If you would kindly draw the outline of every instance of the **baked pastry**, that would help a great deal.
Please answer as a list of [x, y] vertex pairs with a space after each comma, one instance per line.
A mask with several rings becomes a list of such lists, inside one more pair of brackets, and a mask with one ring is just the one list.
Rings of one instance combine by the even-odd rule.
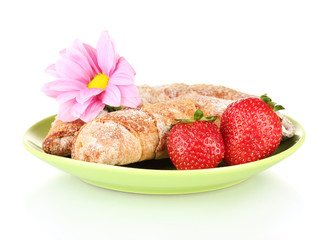
[[[221, 86], [207, 85], [199, 84], [195, 85], [177, 84], [172, 84], [152, 87], [145, 85], [137, 87], [142, 98], [142, 104], [136, 109], [124, 109], [120, 111], [109, 113], [104, 111], [94, 120], [86, 124], [79, 119], [72, 122], [64, 122], [58, 119], [53, 122], [50, 130], [43, 142], [43, 148], [45, 152], [56, 155], [63, 156], [67, 156], [71, 154], [71, 149], [73, 140], [75, 143], [72, 158], [88, 161], [120, 165], [150, 159], [168, 158], [166, 147], [166, 141], [169, 129], [175, 118], [191, 118], [197, 108], [201, 109], [206, 116], [218, 116], [215, 123], [219, 126], [222, 113], [231, 102], [243, 98], [253, 96], [232, 89]], [[283, 140], [292, 137], [295, 132], [295, 126], [283, 115], [278, 112], [278, 116], [282, 119], [283, 132]], [[81, 133], [77, 134], [82, 126]], [[78, 137], [76, 141], [74, 136]]]
[[[208, 85], [204, 84], [189, 85], [181, 83], [176, 83], [167, 85], [155, 86], [154, 87], [146, 85], [138, 86], [138, 89], [142, 99], [142, 105], [149, 103], [164, 103], [175, 98], [182, 96], [189, 96], [193, 94], [204, 96], [216, 97], [221, 99], [230, 100], [235, 100], [250, 96], [250, 95], [228, 88], [221, 86]], [[83, 125], [84, 121], [78, 120], [71, 122], [64, 122], [56, 118], [52, 125], [50, 130], [43, 142], [43, 150], [47, 153], [62, 156], [67, 156], [71, 154], [71, 146], [75, 135]], [[205, 101], [206, 104], [211, 104], [207, 101]]]
[[[197, 94], [191, 94], [175, 98], [163, 103], [145, 104], [138, 109], [130, 109], [109, 113], [105, 113], [93, 120], [85, 124], [79, 131], [73, 141], [71, 155], [73, 159], [113, 165], [122, 165], [141, 161], [149, 159], [158, 159], [168, 157], [166, 142], [171, 123], [175, 123], [175, 118], [191, 118], [198, 108], [202, 110], [206, 116], [212, 113], [220, 118], [226, 107], [233, 100], [226, 100], [213, 97], [203, 97]], [[211, 104], [204, 105], [207, 98]]]
[[142, 85], [138, 87], [139, 92], [142, 99], [142, 104], [150, 103], [165, 102], [171, 99], [178, 97], [195, 93], [199, 95], [204, 96], [214, 97], [227, 100], [236, 100], [247, 97], [252, 96], [252, 95], [237, 91], [233, 89], [222, 86], [217, 86], [209, 84], [199, 84], [189, 85], [181, 83], [176, 83], [172, 84], [155, 86]]
[[43, 141], [42, 147], [45, 152], [48, 153], [60, 156], [66, 156], [70, 155], [71, 151], [72, 142], [74, 138], [74, 137], [78, 131], [84, 124], [83, 120], [78, 119], [72, 122], [64, 122], [59, 119], [56, 117], [54, 121], [51, 126], [51, 128], [47, 135]]

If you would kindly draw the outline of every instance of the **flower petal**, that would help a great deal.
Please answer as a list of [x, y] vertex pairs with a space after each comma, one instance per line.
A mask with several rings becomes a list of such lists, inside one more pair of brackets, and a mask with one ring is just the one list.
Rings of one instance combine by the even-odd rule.
[[71, 109], [72, 113], [74, 116], [78, 116], [80, 119], [80, 117], [84, 112], [87, 108], [91, 102], [93, 98], [93, 97], [91, 98], [85, 102], [83, 103], [75, 102]]
[[98, 64], [101, 69], [103, 73], [110, 77], [111, 75], [114, 71], [115, 70], [117, 61], [119, 57], [117, 52], [116, 51], [114, 42], [109, 35], [108, 32], [104, 31], [101, 35], [98, 41], [97, 46], [97, 58]]
[[58, 95], [56, 99], [59, 104], [61, 104], [68, 101], [76, 98], [76, 97], [79, 93], [79, 91], [71, 91], [67, 92], [62, 92], [62, 93]]
[[80, 90], [86, 88], [86, 86], [82, 83], [78, 81], [74, 81], [68, 80], [60, 79], [48, 83], [43, 86], [44, 90], [48, 89], [49, 90], [60, 92]]
[[86, 74], [90, 79], [90, 80], [96, 76], [96, 73], [93, 71], [92, 66], [92, 61], [87, 56], [86, 57], [87, 53], [84, 49], [85, 48], [81, 49], [79, 48], [83, 46], [82, 44], [79, 40], [75, 40], [72, 47], [67, 48], [66, 54], [66, 58], [70, 59], [71, 60], [82, 68]]
[[69, 122], [73, 121], [79, 118], [75, 116], [72, 113], [71, 109], [75, 102], [75, 100], [73, 99], [71, 100], [70, 100], [61, 104], [60, 104], [58, 112], [58, 118], [62, 120], [62, 121]]
[[132, 84], [133, 85], [124, 85], [118, 86], [121, 96], [121, 105], [124, 106], [134, 108], [139, 107], [137, 106], [141, 104], [141, 98], [139, 94], [138, 90], [136, 86]]
[[72, 60], [68, 58], [62, 58], [57, 61], [55, 66], [57, 71], [62, 78], [65, 78], [71, 80], [75, 80], [85, 83], [83, 84], [88, 84], [91, 79], [92, 76], [89, 76], [86, 71], [85, 71], [76, 63]]
[[54, 89], [53, 89], [52, 85], [53, 87], [53, 82], [48, 82], [50, 83], [46, 83], [41, 89], [42, 92], [46, 95], [50, 97], [55, 98], [62, 92], [60, 91], [58, 91]]
[[137, 88], [134, 84], [130, 84], [132, 85], [122, 85], [118, 86], [119, 91], [120, 89], [121, 97], [140, 97], [139, 92]]
[[121, 105], [133, 108], [139, 107], [138, 106], [141, 102], [141, 98], [139, 94], [139, 92], [136, 86], [134, 85], [124, 85], [122, 86], [118, 86], [119, 89], [121, 93]]
[[141, 103], [141, 98], [139, 97], [127, 97], [123, 98], [122, 96], [121, 100], [121, 104], [122, 106], [126, 106], [132, 108], [137, 108]]
[[45, 71], [46, 73], [54, 77], [59, 78], [59, 75], [56, 70], [55, 65], [56, 64], [51, 64], [53, 65], [48, 66]]
[[96, 74], [97, 75], [101, 73], [103, 73], [102, 72], [98, 64], [97, 57], [97, 50], [89, 45], [88, 45], [84, 43], [82, 44], [81, 42], [81, 45], [79, 47], [84, 53], [87, 57], [89, 62], [91, 62], [91, 65], [93, 70]]
[[99, 97], [94, 97], [91, 102], [88, 106], [84, 113], [81, 115], [80, 119], [86, 122], [90, 121], [96, 118], [100, 112], [101, 111], [104, 109], [105, 105], [105, 104], [100, 101]]
[[66, 55], [66, 49], [64, 49], [59, 52], [59, 54], [62, 56], [60, 57], [65, 57]]
[[82, 104], [89, 100], [90, 98], [99, 94], [104, 91], [104, 89], [96, 88], [86, 88], [81, 90], [76, 98], [76, 101]]
[[106, 88], [104, 93], [102, 94], [101, 95], [101, 101], [106, 104], [113, 107], [119, 107], [121, 104], [121, 94], [117, 86], [116, 86], [112, 84], [108, 83], [107, 87]]
[[102, 72], [99, 67], [97, 61], [97, 53], [96, 49], [86, 44], [79, 41], [80, 40], [75, 40], [73, 44], [73, 49], [78, 51], [79, 53], [82, 57], [83, 58], [79, 60], [83, 62], [82, 66], [86, 64], [87, 70], [90, 74], [92, 76], [91, 79]]
[[119, 58], [115, 71], [112, 74], [109, 80], [109, 81], [115, 85], [129, 85], [134, 83], [135, 74], [136, 74], [134, 70], [128, 62], [124, 57], [120, 57], [122, 58]]

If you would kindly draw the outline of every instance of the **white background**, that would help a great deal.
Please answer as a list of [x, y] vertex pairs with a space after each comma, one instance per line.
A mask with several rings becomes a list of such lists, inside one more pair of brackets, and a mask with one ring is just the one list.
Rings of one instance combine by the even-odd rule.
[[[0, 24], [1, 130], [1, 181], [0, 214], [1, 224], [0, 239], [239, 239], [324, 239], [323, 226], [324, 202], [323, 193], [324, 173], [323, 140], [323, 102], [324, 26], [323, 1], [276, 0], [270, 1], [175, 1], [67, 1], [1, 1], [0, 6]], [[284, 113], [299, 121], [306, 128], [307, 136], [304, 145], [294, 154], [275, 166], [236, 186], [221, 190], [197, 194], [170, 196], [158, 196], [131, 194], [102, 189], [88, 185], [73, 177], [50, 166], [28, 153], [22, 146], [22, 136], [31, 124], [57, 112], [57, 103], [41, 93], [40, 89], [43, 84], [52, 80], [43, 70], [59, 58], [58, 52], [71, 44], [75, 38], [94, 46], [103, 30], [108, 30], [116, 42], [119, 53], [127, 59], [137, 72], [136, 83], [153, 85], [177, 82], [223, 85], [254, 94], [268, 93], [272, 98], [286, 107]]]

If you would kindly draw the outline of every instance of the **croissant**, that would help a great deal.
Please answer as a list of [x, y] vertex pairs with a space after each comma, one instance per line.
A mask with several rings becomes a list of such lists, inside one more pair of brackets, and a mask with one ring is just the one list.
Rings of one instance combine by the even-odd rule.
[[172, 99], [165, 103], [161, 103], [145, 104], [138, 109], [130, 109], [109, 113], [105, 113], [81, 127], [73, 141], [72, 146], [71, 155], [73, 159], [112, 165], [123, 165], [150, 159], [159, 159], [168, 157], [166, 142], [171, 123], [175, 123], [175, 118], [191, 118], [199, 107], [206, 115], [214, 114], [220, 118], [226, 107], [233, 100], [226, 100], [213, 97], [208, 97], [209, 104], [205, 105], [206, 99], [196, 94], [192, 94]]
[[[53, 122], [52, 126], [43, 143], [43, 150], [48, 153], [62, 156], [66, 156], [71, 154], [72, 158], [87, 161], [116, 165], [121, 165], [141, 161], [148, 159], [158, 159], [168, 157], [166, 146], [166, 141], [169, 129], [175, 118], [192, 118], [194, 113], [198, 108], [202, 110], [206, 116], [218, 116], [215, 123], [219, 126], [222, 113], [230, 103], [236, 100], [247, 97], [252, 96], [223, 86], [203, 85], [172, 84], [153, 87], [145, 85], [138, 87], [142, 100], [142, 104], [136, 109], [124, 109], [120, 111], [109, 113], [104, 111], [94, 120], [86, 124], [79, 119], [73, 122], [67, 123], [57, 119]], [[295, 132], [295, 126], [283, 115], [278, 115], [282, 119], [283, 131], [283, 140], [293, 136]]]
[[65, 122], [61, 120], [56, 117], [54, 121], [53, 123], [52, 121], [51, 127], [47, 135], [43, 141], [42, 147], [45, 152], [48, 153], [60, 156], [67, 156], [71, 154], [71, 148], [74, 137], [81, 127], [85, 124], [82, 120], [78, 119], [72, 122]]
[[[171, 124], [175, 122], [175, 118], [192, 118], [196, 109], [201, 109], [205, 115], [218, 116], [215, 124], [219, 126], [221, 117], [226, 108], [234, 100], [229, 100], [212, 97], [198, 95], [197, 93], [191, 93], [170, 100], [162, 103], [144, 104], [139, 109], [130, 109], [109, 113], [105, 113], [81, 127], [73, 141], [71, 150], [73, 159], [112, 165], [123, 165], [150, 159], [159, 159], [168, 157], [167, 144], [167, 138]], [[285, 118], [285, 121], [289, 120]]]
[[[215, 97], [227, 100], [235, 100], [250, 96], [250, 95], [228, 88], [222, 86], [206, 85], [204, 84], [188, 85], [180, 83], [171, 84], [151, 87], [147, 85], [137, 86], [142, 100], [142, 105], [149, 103], [164, 103], [175, 98], [192, 94], [196, 94], [204, 96]], [[67, 156], [71, 154], [72, 141], [79, 130], [85, 123], [81, 119], [71, 122], [64, 122], [57, 118], [52, 124], [51, 128], [44, 140], [42, 146], [43, 150], [47, 153], [62, 156]]]

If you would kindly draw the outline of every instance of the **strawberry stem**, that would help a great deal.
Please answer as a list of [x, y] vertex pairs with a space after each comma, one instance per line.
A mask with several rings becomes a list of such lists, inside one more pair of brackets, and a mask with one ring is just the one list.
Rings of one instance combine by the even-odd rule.
[[194, 114], [194, 120], [198, 121], [203, 118], [203, 112], [199, 109], [197, 109]]
[[212, 116], [204, 117], [204, 115], [202, 111], [203, 110], [197, 109], [194, 114], [194, 118], [192, 119], [176, 119], [174, 120], [178, 122], [176, 123], [171, 125], [171, 129], [175, 124], [180, 123], [191, 123], [197, 121], [205, 121], [214, 122], [217, 118], [217, 116]]
[[275, 112], [280, 110], [284, 110], [285, 108], [281, 105], [276, 105], [276, 104], [274, 101], [273, 103], [271, 98], [266, 95], [268, 94], [264, 94], [259, 98], [263, 101]]

